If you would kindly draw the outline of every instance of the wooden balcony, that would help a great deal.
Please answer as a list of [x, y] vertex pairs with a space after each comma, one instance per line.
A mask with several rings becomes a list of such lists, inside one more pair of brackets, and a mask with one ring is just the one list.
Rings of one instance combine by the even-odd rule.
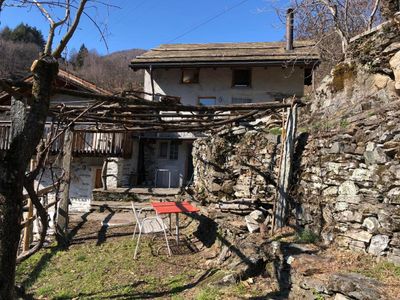
[[[132, 145], [133, 147], [132, 139], [129, 133], [113, 132], [102, 133], [100, 132], [91, 132], [80, 131], [74, 132], [73, 141], [73, 156], [108, 157], [120, 157], [129, 158], [132, 154]], [[8, 150], [10, 145], [11, 128], [9, 124], [0, 124], [0, 151]], [[62, 150], [64, 138], [62, 134], [53, 144], [51, 150], [52, 154], [58, 153]], [[44, 136], [47, 136], [49, 132], [49, 127], [45, 128]]]

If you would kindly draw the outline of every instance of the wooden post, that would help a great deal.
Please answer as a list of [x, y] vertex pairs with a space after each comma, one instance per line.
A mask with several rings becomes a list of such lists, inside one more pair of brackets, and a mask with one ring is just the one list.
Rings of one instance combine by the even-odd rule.
[[69, 192], [70, 188], [72, 152], [73, 132], [70, 128], [65, 131], [64, 136], [63, 150], [62, 165], [62, 169], [64, 173], [64, 177], [62, 182], [60, 186], [60, 202], [58, 206], [57, 214], [56, 237], [58, 244], [65, 247], [68, 243], [68, 225], [69, 217], [68, 219], [69, 203]]
[[280, 170], [278, 185], [278, 192], [275, 210], [274, 215], [274, 225], [275, 229], [281, 228], [285, 226], [288, 212], [288, 195], [289, 187], [291, 179], [293, 157], [296, 134], [297, 120], [297, 104], [295, 104], [290, 108], [288, 110], [288, 114], [285, 129], [285, 138], [282, 142], [283, 151], [281, 159]]
[[[27, 205], [28, 207], [28, 211], [26, 220], [28, 220], [28, 221], [24, 228], [23, 243], [23, 250], [24, 252], [29, 250], [31, 241], [32, 239], [33, 230], [32, 221], [29, 220], [33, 217], [33, 204], [31, 200], [32, 199], [28, 199]], [[30, 165], [30, 169], [31, 171], [35, 168], [35, 163], [34, 159], [31, 159]]]
[[32, 231], [32, 222], [28, 220], [30, 220], [32, 218], [33, 214], [33, 205], [31, 199], [28, 199], [28, 210], [27, 217], [28, 223], [25, 225], [24, 230], [23, 249], [24, 252], [29, 250], [31, 241]]
[[101, 178], [102, 182], [103, 190], [107, 190], [107, 176], [108, 162], [108, 158], [105, 158], [103, 164], [101, 172]]

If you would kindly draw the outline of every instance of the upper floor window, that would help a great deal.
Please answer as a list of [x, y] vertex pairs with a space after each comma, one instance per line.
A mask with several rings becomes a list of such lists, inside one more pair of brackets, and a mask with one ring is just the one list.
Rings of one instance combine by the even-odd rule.
[[199, 101], [198, 99], [199, 105], [206, 106], [211, 106], [216, 105], [216, 98], [214, 97], [199, 97]]
[[182, 69], [182, 72], [181, 83], [186, 84], [199, 83], [199, 69]]
[[250, 87], [251, 85], [251, 69], [234, 69], [233, 71], [232, 86], [235, 87]]

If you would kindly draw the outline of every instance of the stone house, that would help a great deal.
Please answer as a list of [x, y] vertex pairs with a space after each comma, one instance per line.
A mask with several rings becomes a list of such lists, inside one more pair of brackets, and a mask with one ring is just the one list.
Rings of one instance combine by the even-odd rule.
[[[176, 96], [180, 98], [180, 102], [185, 105], [217, 105], [251, 103], [277, 101], [293, 96], [300, 97], [304, 95], [304, 86], [312, 84], [313, 69], [319, 64], [319, 55], [313, 42], [307, 41], [298, 41], [294, 42], [228, 43], [193, 44], [173, 44], [161, 45], [133, 59], [130, 66], [134, 71], [144, 69], [144, 95], [149, 100], [158, 101], [165, 95]], [[140, 144], [144, 150], [139, 151], [140, 155], [139, 162], [144, 161], [144, 165], [139, 170], [144, 177], [139, 178], [139, 182], [165, 187], [174, 187], [181, 186], [190, 181], [193, 173], [192, 156], [192, 144], [198, 135], [178, 133], [174, 134], [160, 134], [142, 136]]]

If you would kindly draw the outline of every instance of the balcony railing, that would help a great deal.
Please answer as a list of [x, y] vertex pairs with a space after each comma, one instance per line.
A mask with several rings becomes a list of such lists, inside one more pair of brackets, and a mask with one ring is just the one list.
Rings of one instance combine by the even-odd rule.
[[[98, 156], [121, 157], [127, 158], [132, 156], [132, 139], [129, 133], [113, 132], [101, 133], [103, 132], [96, 132], [76, 131], [73, 135], [73, 156]], [[0, 151], [9, 150], [10, 144], [11, 128], [9, 124], [0, 124]], [[62, 150], [63, 144], [64, 136], [60, 135], [54, 142], [50, 151], [54, 154], [58, 153]], [[49, 133], [50, 128], [46, 126], [44, 133], [45, 138]]]

